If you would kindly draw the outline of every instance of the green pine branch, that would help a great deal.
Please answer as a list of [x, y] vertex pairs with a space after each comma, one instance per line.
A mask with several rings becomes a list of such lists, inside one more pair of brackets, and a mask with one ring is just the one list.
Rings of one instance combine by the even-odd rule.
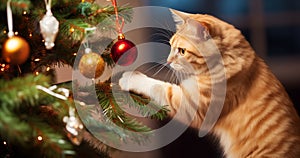
[[[94, 131], [98, 131], [99, 137], [102, 138], [105, 136], [113, 136], [108, 138], [117, 144], [120, 139], [126, 142], [129, 139], [134, 141], [137, 143], [145, 143], [145, 136], [150, 136], [152, 129], [146, 125], [142, 123], [133, 117], [129, 114], [122, 110], [122, 106], [129, 105], [129, 107], [136, 108], [142, 116], [146, 116], [153, 119], [161, 120], [167, 116], [168, 109], [164, 106], [160, 106], [150, 102], [150, 99], [131, 93], [132, 98], [134, 102], [130, 101], [127, 97], [120, 93], [114, 91], [115, 94], [112, 93], [112, 86], [109, 80], [105, 82], [100, 82], [95, 85], [95, 88], [100, 107], [102, 112], [100, 114], [96, 105], [90, 106], [83, 106], [80, 110], [84, 116], [88, 116], [82, 121], [87, 123], [88, 129], [93, 129]], [[78, 92], [90, 92], [94, 88], [90, 86], [79, 87]], [[90, 95], [81, 97], [82, 101], [86, 97], [92, 97]], [[119, 89], [118, 85], [113, 85], [115, 89]], [[116, 141], [113, 141], [113, 138], [116, 138]]]
[[[44, 157], [60, 157], [64, 155], [74, 154], [73, 145], [66, 139], [62, 121], [62, 116], [68, 116], [69, 106], [73, 105], [70, 101], [62, 100], [52, 96], [42, 91], [37, 89], [37, 85], [48, 87], [49, 78], [42, 75], [37, 76], [29, 76], [16, 78], [11, 81], [0, 80], [0, 100], [1, 104], [0, 109], [0, 128], [1, 138], [6, 140], [16, 145], [21, 146], [25, 149], [32, 148], [36, 148], [40, 149], [41, 153], [40, 155]], [[47, 108], [49, 109], [45, 111], [52, 111], [52, 116], [42, 112]], [[38, 140], [38, 136], [42, 138], [42, 140]], [[31, 143], [31, 146], [27, 145]]]
[[134, 102], [133, 104], [128, 104], [132, 107], [135, 108], [139, 111], [141, 115], [146, 116], [150, 116], [150, 118], [158, 120], [162, 120], [167, 117], [167, 112], [168, 114], [169, 110], [166, 105], [163, 106], [155, 104], [154, 102], [151, 102], [150, 98], [144, 98], [139, 95], [135, 94], [136, 93], [131, 93], [131, 98], [132, 98]]
[[103, 110], [103, 114], [117, 125], [123, 128], [136, 132], [147, 132], [151, 131], [151, 129], [143, 124], [138, 122], [133, 118], [128, 117], [126, 114], [121, 108], [116, 101], [112, 93], [110, 83], [108, 82], [104, 82], [106, 83], [100, 83], [96, 85], [96, 92], [98, 96], [99, 103], [101, 107]]

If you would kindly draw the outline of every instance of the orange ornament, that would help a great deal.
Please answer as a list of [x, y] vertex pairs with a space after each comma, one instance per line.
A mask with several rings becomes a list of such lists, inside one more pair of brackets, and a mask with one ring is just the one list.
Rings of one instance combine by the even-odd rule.
[[88, 78], [97, 78], [101, 76], [103, 74], [105, 66], [105, 63], [103, 59], [99, 54], [91, 52], [84, 54], [81, 58], [79, 64], [79, 70], [82, 75]]
[[2, 56], [5, 61], [12, 64], [22, 64], [28, 59], [29, 55], [30, 49], [29, 45], [26, 40], [21, 37], [16, 36], [12, 36], [14, 37], [11, 37], [4, 42], [2, 52]]

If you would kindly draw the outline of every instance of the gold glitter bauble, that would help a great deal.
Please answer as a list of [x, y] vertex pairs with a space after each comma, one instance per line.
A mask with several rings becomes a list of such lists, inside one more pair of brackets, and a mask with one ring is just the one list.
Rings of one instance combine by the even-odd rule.
[[91, 53], [87, 53], [82, 56], [79, 63], [79, 70], [82, 75], [88, 78], [97, 78], [101, 76], [103, 74], [105, 66], [105, 63], [103, 59], [100, 55], [96, 53], [90, 52]]
[[5, 41], [3, 45], [2, 54], [3, 59], [7, 62], [13, 64], [22, 64], [28, 59], [30, 50], [29, 45], [26, 40], [22, 38], [17, 36], [13, 36]]

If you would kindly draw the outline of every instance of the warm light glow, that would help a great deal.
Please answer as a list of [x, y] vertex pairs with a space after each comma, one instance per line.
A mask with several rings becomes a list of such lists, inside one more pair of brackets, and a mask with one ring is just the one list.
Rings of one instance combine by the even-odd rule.
[[42, 42], [45, 42], [45, 40], [42, 40]]
[[38, 136], [37, 138], [40, 142], [41, 140], [42, 142], [43, 138], [42, 136]]
[[36, 73], [35, 71], [35, 75], [39, 75], [39, 74], [38, 70]]
[[33, 61], [37, 61], [35, 62], [42, 60], [38, 58], [37, 58]]
[[72, 27], [70, 29], [71, 34], [72, 33], [76, 30]]
[[7, 51], [12, 52], [16, 51], [18, 49], [18, 45], [20, 45], [20, 40], [19, 40], [15, 38], [11, 38], [7, 43], [6, 47], [7, 45], [6, 49], [7, 47]]
[[23, 14], [26, 15], [28, 13], [25, 11], [23, 11]]
[[123, 50], [124, 49], [126, 45], [123, 43], [119, 45], [118, 48], [119, 50]]
[[5, 141], [2, 143], [5, 145], [8, 143]]
[[31, 34], [30, 32], [29, 37], [32, 37], [32, 33]]
[[93, 59], [89, 58], [85, 61], [89, 64], [93, 64]]
[[5, 30], [2, 32], [5, 34], [8, 32]]
[[17, 31], [13, 34], [18, 35], [18, 32]]
[[50, 67], [48, 67], [47, 66], [46, 71], [50, 71]]
[[5, 71], [5, 68], [1, 68], [1, 71]]
[[78, 53], [73, 53], [74, 56], [78, 55], [76, 54]]
[[7, 66], [5, 64], [1, 64], [2, 68], [3, 67]]

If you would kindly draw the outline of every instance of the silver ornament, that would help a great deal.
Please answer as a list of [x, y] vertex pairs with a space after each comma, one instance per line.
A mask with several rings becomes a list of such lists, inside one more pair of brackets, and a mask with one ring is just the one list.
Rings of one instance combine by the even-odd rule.
[[56, 37], [59, 29], [59, 24], [58, 20], [54, 17], [50, 9], [48, 10], [47, 8], [47, 12], [46, 14], [42, 19], [40, 22], [40, 25], [41, 33], [44, 39], [46, 49], [51, 49], [53, 48], [55, 44], [54, 43]]

